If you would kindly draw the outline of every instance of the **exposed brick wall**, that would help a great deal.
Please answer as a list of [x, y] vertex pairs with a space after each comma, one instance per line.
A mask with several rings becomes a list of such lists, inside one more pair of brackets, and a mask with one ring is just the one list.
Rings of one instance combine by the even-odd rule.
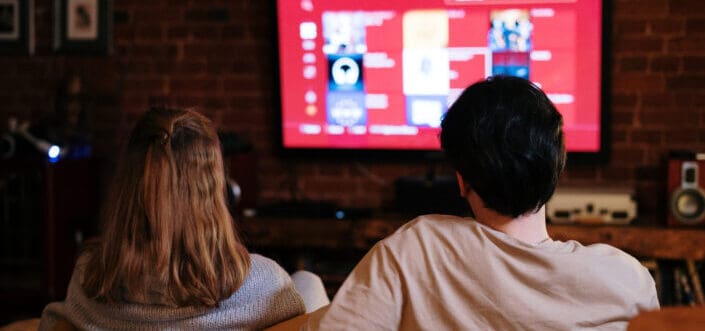
[[[85, 78], [87, 93], [92, 94], [90, 116], [98, 154], [109, 155], [134, 121], [150, 105], [195, 106], [214, 120], [221, 128], [235, 131], [254, 142], [261, 170], [258, 174], [261, 200], [289, 197], [293, 186], [301, 189], [301, 196], [316, 199], [333, 199], [346, 206], [381, 207], [392, 201], [392, 182], [397, 176], [424, 173], [428, 166], [422, 161], [384, 161], [378, 165], [371, 161], [298, 159], [282, 159], [274, 155], [273, 54], [273, 2], [217, 0], [166, 1], [114, 0], [114, 53], [110, 56], [74, 56], [56, 55], [51, 50], [51, 0], [36, 0], [37, 50], [34, 56], [0, 57], [0, 98], [3, 102], [0, 119], [4, 122], [10, 115], [33, 121], [53, 112], [56, 92], [64, 76], [75, 71]], [[659, 222], [666, 213], [665, 169], [667, 150], [675, 148], [705, 150], [705, 2], [684, 0], [618, 0], [613, 2], [612, 129], [612, 160], [607, 166], [571, 166], [563, 179], [563, 184], [624, 185], [635, 188], [642, 215], [648, 215], [646, 222]]]

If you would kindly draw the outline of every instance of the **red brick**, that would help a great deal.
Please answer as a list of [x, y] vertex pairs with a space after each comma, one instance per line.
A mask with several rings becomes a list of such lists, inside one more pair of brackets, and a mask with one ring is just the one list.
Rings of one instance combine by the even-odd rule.
[[686, 37], [682, 37], [674, 38], [669, 40], [667, 46], [668, 52], [701, 52], [705, 51], [705, 36], [694, 34]]
[[618, 64], [619, 72], [645, 72], [647, 67], [647, 58], [644, 56], [630, 56], [619, 59]]
[[635, 169], [635, 177], [637, 180], [652, 181], [657, 181], [662, 180], [666, 173], [666, 169], [664, 166], [654, 165], [650, 165], [646, 166], [637, 166]]
[[568, 159], [568, 163], [565, 170], [564, 174], [565, 180], [570, 181], [584, 179], [596, 179], [598, 176], [597, 167], [587, 167], [589, 166], [570, 164], [570, 156]]
[[646, 34], [647, 26], [647, 21], [644, 19], [621, 19], [616, 21], [615, 28], [615, 35], [635, 35], [642, 36]]
[[695, 56], [683, 56], [683, 71], [689, 73], [705, 72], [705, 55], [699, 55]]
[[667, 0], [652, 0], [647, 3], [640, 0], [624, 0], [620, 1], [614, 1], [613, 8], [614, 16], [617, 17], [663, 17], [668, 15], [669, 4]]
[[681, 61], [679, 57], [673, 56], [656, 56], [651, 59], [650, 68], [652, 72], [675, 72], [679, 71]]
[[225, 39], [240, 39], [244, 38], [245, 35], [247, 30], [245, 25], [235, 23], [237, 24], [229, 24], [223, 27], [222, 32], [222, 38]]
[[669, 77], [666, 81], [666, 85], [669, 90], [703, 90], [705, 87], [705, 74], [688, 74], [684, 75], [680, 75], [675, 77]]
[[128, 61], [124, 61], [124, 65], [123, 66], [125, 74], [130, 75], [149, 75], [155, 73], [155, 65], [152, 61], [143, 59], [133, 59]]
[[194, 26], [189, 27], [189, 34], [194, 41], [199, 42], [213, 41], [217, 41], [221, 39], [221, 31], [220, 27], [209, 25], [202, 25], [198, 26], [194, 25]]
[[212, 59], [217, 61], [226, 58], [230, 58], [234, 54], [238, 54], [243, 51], [243, 48], [247, 50], [247, 46], [239, 43], [230, 42], [210, 43], [199, 40], [194, 40], [194, 42], [185, 46], [184, 49], [184, 56], [187, 58], [195, 57]]
[[221, 85], [219, 80], [215, 77], [199, 78], [187, 78], [182, 76], [172, 77], [169, 83], [170, 91], [173, 93], [181, 94], [200, 93], [214, 93], [221, 90]]
[[684, 33], [685, 29], [685, 23], [682, 19], [674, 18], [669, 18], [665, 19], [654, 19], [649, 21], [649, 29], [652, 34], [661, 35], [679, 35]]
[[626, 143], [627, 141], [628, 134], [626, 129], [621, 129], [613, 128], [610, 139], [612, 143], [618, 144], [621, 143]]
[[135, 31], [134, 38], [138, 40], [153, 42], [157, 42], [163, 40], [163, 28], [159, 25], [155, 24], [153, 25], [142, 25], [138, 27], [136, 33]]
[[125, 25], [118, 25], [120, 26], [115, 26], [113, 31], [115, 39], [118, 40], [133, 40], [135, 37], [135, 29], [133, 26]]
[[676, 128], [674, 129], [670, 129], [665, 132], [665, 143], [669, 145], [680, 144], [692, 144], [694, 145], [699, 142], [698, 138], [699, 140], [698, 133], [703, 130], [691, 129]]
[[[153, 22], [156, 20], [163, 22], [167, 22], [171, 24], [188, 23], [188, 21], [183, 21], [182, 17], [183, 15], [183, 10], [177, 6], [169, 6], [150, 5], [142, 7], [136, 7], [132, 10], [133, 22], [136, 24], [142, 24], [145, 22]], [[147, 0], [145, 3], [149, 3]], [[116, 2], [123, 1], [120, 0]]]
[[154, 44], [135, 44], [131, 43], [129, 47], [125, 48], [125, 52], [124, 56], [139, 58], [171, 59], [173, 59], [177, 57], [179, 53], [178, 46], [175, 44], [170, 43]]
[[633, 36], [617, 36], [615, 41], [614, 50], [618, 53], [632, 53], [655, 52], [662, 52], [665, 44], [663, 36], [643, 36], [639, 37]]
[[623, 92], [641, 92], [664, 91], [664, 78], [661, 76], [636, 73], [624, 73], [613, 76], [613, 87], [614, 91]]
[[173, 25], [167, 28], [167, 36], [169, 40], [183, 40], [187, 38], [188, 34], [188, 27], [184, 25]]
[[705, 29], [705, 18], [690, 18], [686, 20], [685, 26], [686, 34], [690, 35], [694, 35], [701, 34]]
[[611, 98], [612, 106], [622, 107], [626, 108], [635, 107], [637, 102], [637, 95], [634, 93], [614, 93]]
[[135, 77], [126, 77], [122, 87], [126, 91], [139, 91], [147, 93], [157, 91], [161, 91], [163, 85], [163, 81], [157, 78]]
[[633, 168], [631, 167], [620, 165], [615, 165], [614, 163], [602, 170], [602, 179], [610, 181], [631, 181], [633, 178]]
[[639, 144], [641, 143], [650, 144], [660, 144], [663, 140], [663, 136], [661, 130], [649, 129], [643, 129], [639, 130], [634, 130], [631, 134], [631, 142]]
[[232, 92], [236, 92], [244, 90], [252, 89], [254, 87], [263, 85], [260, 78], [255, 76], [247, 75], [242, 75], [240, 76], [232, 77], [224, 79], [223, 83], [225, 91]]
[[674, 98], [672, 93], [660, 92], [646, 92], [641, 95], [641, 103], [643, 108], [663, 108], [672, 106], [674, 103]]
[[691, 127], [698, 126], [698, 114], [691, 112], [678, 112], [670, 111], [667, 109], [657, 112], [656, 111], [650, 112], [644, 112], [640, 113], [640, 120], [643, 126], [654, 128], [683, 127]]
[[356, 179], [348, 177], [346, 178], [332, 178], [324, 179], [320, 177], [316, 177], [312, 180], [308, 181], [302, 183], [302, 189], [308, 192], [327, 192], [329, 196], [336, 196], [336, 194], [345, 193], [345, 188], [354, 188], [356, 184]]
[[669, 9], [670, 13], [680, 15], [689, 15], [694, 13], [698, 13], [702, 16], [705, 12], [705, 2], [700, 1], [686, 0], [670, 0], [670, 4]]
[[206, 61], [189, 60], [180, 61], [171, 65], [171, 72], [175, 74], [185, 75], [196, 74], [205, 74], [206, 70]]
[[228, 10], [224, 8], [219, 8], [215, 8], [197, 9], [189, 9], [185, 11], [184, 16], [184, 22], [199, 22], [220, 23], [224, 23], [230, 21], [230, 15]]
[[610, 163], [613, 165], [619, 165], [640, 164], [643, 162], [644, 156], [644, 150], [640, 148], [634, 147], [630, 147], [626, 148], [613, 148], [610, 159]]

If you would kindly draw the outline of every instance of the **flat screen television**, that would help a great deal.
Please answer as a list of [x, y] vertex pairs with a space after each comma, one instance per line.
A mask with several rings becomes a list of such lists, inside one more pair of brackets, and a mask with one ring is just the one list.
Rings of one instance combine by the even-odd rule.
[[605, 160], [608, 146], [607, 96], [606, 21], [604, 3], [596, 0], [276, 0], [279, 116], [278, 120], [281, 148], [286, 152], [351, 152], [372, 151], [427, 152], [440, 150], [438, 135], [442, 116], [465, 87], [488, 76], [501, 74], [525, 77], [542, 88], [563, 115], [568, 159]]

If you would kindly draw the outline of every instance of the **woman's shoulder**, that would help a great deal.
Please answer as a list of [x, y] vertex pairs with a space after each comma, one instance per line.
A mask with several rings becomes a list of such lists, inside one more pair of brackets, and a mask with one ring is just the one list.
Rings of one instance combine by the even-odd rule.
[[268, 302], [267, 306], [282, 306], [280, 305], [295, 307], [295, 312], [299, 313], [303, 311], [303, 304], [290, 276], [281, 266], [274, 261], [266, 257], [256, 254], [250, 254], [250, 258], [251, 264], [249, 273], [244, 283], [226, 302], [222, 302], [227, 306], [232, 305], [239, 306], [246, 302], [249, 306], [256, 302]]
[[251, 270], [257, 272], [265, 272], [271, 276], [276, 277], [282, 276], [288, 277], [288, 275], [284, 269], [275, 261], [267, 257], [258, 254], [250, 253]]
[[251, 262], [249, 274], [245, 283], [245, 285], [256, 286], [265, 286], [272, 287], [272, 289], [278, 289], [290, 286], [292, 281], [289, 275], [278, 263], [271, 259], [258, 254], [250, 254], [250, 260]]

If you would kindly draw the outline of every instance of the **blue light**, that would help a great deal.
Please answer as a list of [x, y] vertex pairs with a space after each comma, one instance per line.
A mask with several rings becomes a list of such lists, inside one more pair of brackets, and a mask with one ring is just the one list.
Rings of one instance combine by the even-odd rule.
[[55, 145], [51, 145], [47, 153], [49, 162], [54, 163], [58, 162], [61, 150], [59, 146]]
[[337, 210], [339, 211], [336, 211], [335, 215], [336, 219], [340, 220], [344, 219], [345, 215], [345, 212], [341, 210]]

